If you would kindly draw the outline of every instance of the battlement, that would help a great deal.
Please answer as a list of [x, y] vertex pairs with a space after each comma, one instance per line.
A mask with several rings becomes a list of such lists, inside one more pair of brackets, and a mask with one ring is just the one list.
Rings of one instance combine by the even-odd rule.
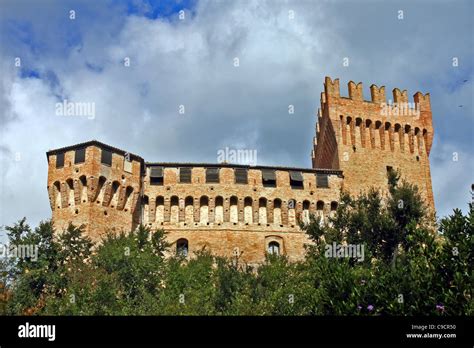
[[125, 228], [131, 228], [139, 222], [139, 209], [137, 209], [144, 166], [143, 158], [94, 140], [88, 142], [52, 150], [47, 152], [48, 166], [48, 192], [55, 225], [60, 229], [65, 228], [71, 222], [77, 225], [84, 225], [91, 237], [98, 238], [96, 231], [105, 232], [105, 228], [121, 230]]
[[311, 213], [324, 219], [336, 212], [343, 180], [342, 171], [320, 168], [300, 168], [277, 166], [254, 166], [224, 163], [179, 163], [145, 162], [141, 157], [97, 141], [91, 141], [54, 150], [47, 151], [48, 167], [48, 189], [54, 224], [58, 232], [64, 230], [70, 222], [77, 226], [83, 225], [88, 236], [95, 241], [100, 241], [104, 234], [110, 232], [130, 231], [140, 224], [167, 231], [167, 240], [179, 250], [184, 242], [190, 253], [206, 248], [220, 255], [233, 256], [236, 249], [242, 249], [245, 262], [262, 262], [270, 245], [288, 256], [290, 260], [299, 260], [304, 254], [304, 245], [310, 241], [300, 228], [299, 221], [308, 222]]
[[413, 101], [409, 101], [407, 90], [401, 90], [395, 87], [392, 91], [392, 99], [387, 100], [385, 90], [385, 86], [378, 87], [377, 85], [373, 84], [370, 86], [371, 100], [365, 100], [363, 94], [363, 86], [362, 82], [356, 83], [352, 81], [348, 81], [348, 93], [349, 97], [341, 97], [339, 79], [337, 78], [333, 80], [329, 77], [325, 77], [324, 90], [321, 96], [321, 103], [326, 103], [328, 100], [341, 98], [344, 99], [349, 99], [355, 102], [373, 103], [378, 105], [385, 104], [393, 106], [397, 104], [406, 104], [410, 109], [421, 110], [431, 110], [430, 99], [429, 93], [424, 94], [420, 92], [416, 92], [413, 96]]
[[344, 170], [345, 187], [349, 186], [349, 191], [355, 193], [370, 186], [381, 187], [386, 186], [386, 168], [399, 169], [406, 178], [410, 178], [425, 192], [428, 203], [433, 206], [433, 201], [428, 157], [430, 153], [434, 134], [429, 93], [424, 94], [420, 92], [415, 93], [412, 101], [409, 100], [407, 90], [393, 89], [392, 93], [393, 99], [387, 100], [385, 86], [380, 87], [374, 84], [370, 86], [371, 100], [364, 100], [363, 83], [348, 82], [348, 97], [341, 97], [339, 80], [325, 77], [324, 91], [321, 95], [321, 107], [318, 111], [316, 130], [311, 157], [314, 167], [326, 167]]
[[409, 104], [406, 90], [393, 89], [393, 102], [386, 102], [385, 87], [370, 86], [371, 101], [364, 100], [362, 83], [348, 82], [349, 97], [340, 97], [339, 80], [326, 77], [311, 152], [312, 168], [297, 168], [281, 166], [254, 166], [224, 163], [192, 163], [146, 162], [139, 156], [94, 140], [88, 142], [48, 151], [48, 190], [54, 224], [57, 231], [64, 230], [70, 222], [77, 226], [83, 225], [89, 237], [97, 242], [107, 232], [130, 231], [142, 223], [154, 229], [165, 229], [167, 239], [177, 252], [191, 253], [206, 249], [217, 255], [230, 257], [238, 254], [247, 263], [259, 263], [265, 260], [265, 254], [269, 251], [287, 255], [289, 260], [298, 260], [303, 257], [306, 244], [312, 243], [300, 227], [300, 222], [307, 223], [312, 213], [324, 220], [336, 212], [342, 190], [355, 195], [372, 187], [382, 190], [387, 190], [387, 170], [400, 169], [404, 178], [418, 186], [428, 204], [434, 207], [428, 158], [433, 137], [432, 119], [429, 94], [415, 93], [413, 105]]

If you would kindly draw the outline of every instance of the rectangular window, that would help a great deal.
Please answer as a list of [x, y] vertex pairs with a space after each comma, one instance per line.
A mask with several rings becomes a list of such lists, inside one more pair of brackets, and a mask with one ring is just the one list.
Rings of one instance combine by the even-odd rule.
[[180, 181], [180, 183], [191, 183], [192, 181], [192, 168], [187, 167], [183, 167], [179, 169]]
[[84, 163], [85, 161], [85, 154], [86, 150], [85, 148], [75, 149], [75, 157], [74, 162], [75, 164]]
[[58, 153], [56, 156], [56, 168], [60, 168], [64, 167], [64, 155], [66, 154], [62, 153]]
[[290, 171], [290, 186], [294, 189], [303, 189], [304, 185], [303, 176], [301, 172], [294, 171]]
[[234, 169], [235, 179], [235, 183], [238, 184], [248, 184], [248, 170], [245, 168], [236, 168]]
[[163, 185], [163, 167], [151, 167], [150, 170], [150, 185]]
[[266, 169], [262, 170], [262, 183], [264, 187], [276, 187], [276, 175], [275, 170], [269, 169]]
[[112, 153], [111, 151], [102, 149], [101, 152], [101, 163], [107, 165], [111, 166], [112, 164]]
[[206, 171], [206, 183], [219, 183], [219, 168], [207, 168]]
[[329, 188], [328, 174], [318, 174], [320, 173], [316, 174], [316, 180], [317, 188]]

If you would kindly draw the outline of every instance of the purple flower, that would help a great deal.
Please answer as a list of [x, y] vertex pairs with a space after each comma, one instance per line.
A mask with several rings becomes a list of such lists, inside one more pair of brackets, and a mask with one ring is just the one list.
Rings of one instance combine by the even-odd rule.
[[436, 307], [437, 310], [443, 312], [445, 308], [442, 304], [437, 304]]
[[370, 305], [367, 307], [368, 311], [372, 311], [374, 308], [374, 306], [372, 305]]

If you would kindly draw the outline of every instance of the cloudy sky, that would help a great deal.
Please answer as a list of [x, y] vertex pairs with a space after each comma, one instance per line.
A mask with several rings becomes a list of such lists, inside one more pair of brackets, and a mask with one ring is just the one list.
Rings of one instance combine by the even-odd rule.
[[[395, 87], [408, 90], [410, 98], [417, 91], [430, 92], [436, 133], [431, 155], [433, 184], [438, 215], [447, 215], [455, 206], [466, 210], [473, 178], [473, 5], [472, 1], [319, 1], [300, 0], [172, 1], [133, 0], [125, 1], [72, 1], [2, 0], [0, 6], [0, 225], [11, 224], [25, 215], [33, 226], [51, 215], [46, 189], [47, 167], [45, 152], [50, 149], [95, 139], [141, 155], [148, 161], [216, 162], [216, 151], [225, 147], [257, 149], [259, 164], [311, 167], [310, 154], [316, 114], [325, 76], [340, 77], [342, 95], [347, 95], [346, 85], [349, 80], [364, 82], [364, 96], [369, 99], [369, 84], [385, 85], [388, 93]], [[56, 103], [64, 100], [95, 103], [95, 118], [56, 115]], [[294, 114], [287, 113], [290, 104], [295, 106]], [[179, 114], [179, 106], [184, 105], [185, 113]], [[347, 56], [350, 66], [342, 65]]]

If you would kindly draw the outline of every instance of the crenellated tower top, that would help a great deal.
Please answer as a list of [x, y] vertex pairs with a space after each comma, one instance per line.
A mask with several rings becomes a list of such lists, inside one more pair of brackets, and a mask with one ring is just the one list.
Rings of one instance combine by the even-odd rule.
[[364, 100], [363, 83], [348, 82], [348, 97], [341, 96], [339, 79], [325, 77], [324, 90], [321, 94], [321, 107], [318, 111], [316, 133], [312, 155], [312, 167], [342, 169], [346, 178], [345, 185], [356, 191], [372, 186], [386, 186], [386, 168], [399, 168], [403, 175], [412, 177], [417, 185], [425, 189], [428, 201], [432, 204], [431, 181], [428, 156], [431, 150], [433, 138], [433, 129], [430, 97], [429, 93], [416, 92], [410, 101], [407, 90], [392, 89], [392, 99], [387, 99], [384, 85], [379, 87], [373, 83], [370, 87], [370, 100]]

